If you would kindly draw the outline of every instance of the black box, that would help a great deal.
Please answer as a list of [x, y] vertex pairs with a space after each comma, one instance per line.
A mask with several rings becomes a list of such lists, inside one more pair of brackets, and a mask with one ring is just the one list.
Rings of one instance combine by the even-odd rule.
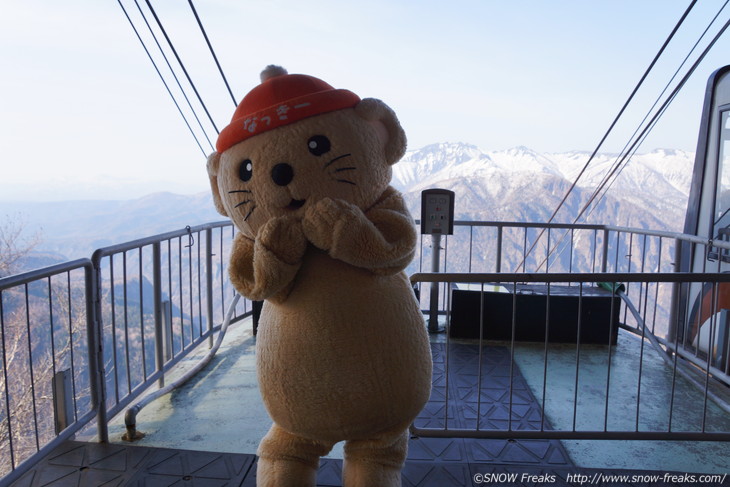
[[[617, 344], [621, 298], [599, 288], [586, 286], [549, 286], [545, 285], [503, 285], [500, 291], [486, 291], [495, 286], [485, 286], [484, 291], [471, 289], [453, 289], [452, 294], [452, 308], [449, 334], [454, 338], [479, 339], [479, 312], [483, 312], [482, 325], [484, 339], [506, 341], [512, 340], [514, 320], [514, 339], [518, 341], [545, 342], [547, 330], [548, 343], [576, 343], [578, 339], [578, 324], [580, 320], [580, 344]], [[482, 299], [483, 311], [480, 306], [480, 295]]]

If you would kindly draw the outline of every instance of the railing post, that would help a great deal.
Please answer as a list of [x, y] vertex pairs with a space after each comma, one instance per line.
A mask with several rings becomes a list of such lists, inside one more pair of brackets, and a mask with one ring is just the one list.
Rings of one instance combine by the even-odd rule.
[[[430, 309], [428, 325], [428, 331], [431, 333], [439, 333], [441, 329], [438, 316], [439, 310], [439, 282], [432, 282], [430, 290]], [[438, 273], [440, 265], [440, 252], [441, 234], [431, 234], [432, 244], [432, 257], [431, 272]]]
[[[213, 280], [212, 259], [213, 255], [212, 244], [212, 229], [208, 227], [205, 231], [206, 239], [205, 255], [206, 277], [206, 308], [207, 328], [210, 333], [213, 327]], [[213, 337], [211, 333], [209, 336], [209, 347], [213, 347]]]
[[92, 400], [97, 414], [97, 433], [99, 441], [103, 443], [108, 443], [108, 432], [106, 403], [107, 397], [103, 353], [103, 337], [101, 299], [101, 274], [100, 267], [101, 255], [98, 250], [92, 257], [92, 265], [86, 267], [85, 283], [86, 291], [86, 310], [89, 362], [90, 383]]
[[165, 336], [163, 319], [162, 300], [162, 291], [161, 287], [162, 283], [161, 270], [161, 255], [160, 242], [158, 241], [153, 244], [153, 300], [154, 306], [153, 311], [154, 315], [155, 347], [156, 371], [160, 372], [159, 387], [164, 387], [164, 368]]
[[73, 423], [73, 401], [71, 380], [72, 382], [70, 368], [57, 371], [52, 378], [52, 392], [55, 432], [57, 436], [66, 428]]
[[172, 317], [172, 306], [169, 300], [161, 301], [164, 338], [164, 358], [166, 362], [173, 358], [173, 340]]
[[[681, 296], [680, 287], [685, 284], [675, 283], [672, 287], [669, 316], [668, 329], [666, 337], [669, 343], [676, 343], [675, 339], [679, 325], [680, 316], [679, 309]], [[678, 238], [675, 238], [674, 272], [679, 272], [683, 271], [681, 259], [683, 246], [683, 242]], [[661, 263], [659, 262], [657, 268], [661, 271]], [[694, 244], [691, 244], [693, 248], [694, 251]], [[681, 321], [685, 321], [683, 317]]]
[[496, 274], [501, 272], [502, 248], [503, 230], [503, 226], [499, 225], [497, 228], [497, 239], [496, 262]]
[[603, 229], [603, 240], [602, 257], [601, 272], [605, 273], [607, 270], [608, 255], [609, 247], [609, 229]]

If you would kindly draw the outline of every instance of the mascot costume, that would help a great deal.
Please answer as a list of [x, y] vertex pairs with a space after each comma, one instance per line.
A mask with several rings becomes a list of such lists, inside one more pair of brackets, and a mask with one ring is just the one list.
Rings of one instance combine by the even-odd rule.
[[401, 194], [390, 186], [392, 166], [404, 155], [406, 138], [394, 112], [379, 99], [362, 99], [348, 90], [336, 89], [316, 77], [287, 73], [282, 67], [268, 66], [261, 75], [262, 82], [243, 98], [227, 127], [220, 133], [214, 153], [208, 158], [208, 172], [217, 211], [231, 219], [239, 231], [234, 239], [229, 270], [232, 283], [244, 297], [264, 301], [256, 347], [258, 380], [263, 400], [274, 423], [258, 448], [257, 486], [263, 487], [291, 487], [314, 486], [320, 457], [327, 454], [335, 443], [344, 441], [343, 484], [348, 487], [385, 487], [401, 485], [401, 470], [407, 454], [408, 428], [430, 396], [431, 356], [425, 323], [404, 270], [414, 256], [417, 239], [415, 227]]

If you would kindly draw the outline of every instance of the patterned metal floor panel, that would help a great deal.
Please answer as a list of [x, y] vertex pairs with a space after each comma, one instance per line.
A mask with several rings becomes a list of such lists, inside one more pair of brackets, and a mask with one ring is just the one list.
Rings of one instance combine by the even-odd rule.
[[255, 456], [249, 455], [203, 452], [69, 441], [57, 448], [34, 468], [14, 483], [13, 487], [163, 487], [174, 485], [196, 487], [217, 487], [242, 485], [254, 462]]
[[[414, 423], [417, 427], [475, 429], [478, 423], [480, 429], [498, 429], [531, 430], [550, 429], [550, 424], [543, 416], [541, 408], [516, 365], [512, 366], [509, 349], [502, 347], [484, 346], [480, 357], [478, 345], [451, 343], [448, 349], [446, 343], [432, 343], [433, 363], [433, 381], [431, 398]], [[411, 439], [408, 460], [418, 462], [449, 462], [492, 464], [546, 466], [573, 466], [569, 456], [558, 440], [516, 440], [441, 438], [423, 438]]]
[[[247, 454], [227, 454], [121, 445], [75, 442], [67, 442], [59, 447], [11, 486], [14, 487], [256, 487], [255, 456]], [[696, 487], [717, 487], [730, 485], [730, 479], [720, 482], [663, 482], [663, 472], [584, 469], [566, 466], [533, 466], [478, 463], [409, 461], [404, 468], [402, 477], [403, 487], [461, 487], [475, 485], [539, 486], [547, 484], [557, 486], [581, 486], [585, 484], [616, 487], [672, 486], [689, 485]], [[317, 478], [319, 487], [341, 487], [342, 460], [324, 459], [321, 463]]]
[[[658, 472], [608, 471], [575, 467], [560, 442], [556, 440], [506, 440], [414, 437], [409, 444], [408, 458], [402, 474], [403, 487], [459, 487], [484, 484], [519, 486], [551, 485], [568, 486], [590, 484], [623, 487], [657, 485], [670, 486], [683, 484], [667, 482], [645, 481]], [[68, 441], [58, 447], [11, 486], [20, 487], [256, 487], [256, 456], [248, 454], [232, 454]], [[479, 417], [479, 428], [506, 428], [510, 422], [513, 429], [551, 428], [516, 365], [511, 369], [509, 349], [498, 347], [484, 347], [481, 359], [481, 379], [479, 373], [479, 348], [470, 345], [451, 344], [448, 350], [448, 368], [446, 344], [432, 344], [434, 363], [434, 380], [431, 398], [416, 422], [420, 427], [443, 427], [445, 422], [457, 428], [475, 428]], [[341, 487], [342, 460], [322, 459], [317, 478], [319, 487]], [[692, 483], [693, 486], [709, 486], [730, 485], [730, 478], [723, 483]], [[477, 405], [477, 392], [481, 398], [481, 405]], [[510, 418], [510, 389], [512, 414]]]

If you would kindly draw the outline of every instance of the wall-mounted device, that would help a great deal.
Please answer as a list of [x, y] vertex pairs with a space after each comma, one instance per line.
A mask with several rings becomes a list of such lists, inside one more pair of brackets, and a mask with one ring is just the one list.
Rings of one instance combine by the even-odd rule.
[[[455, 193], [449, 190], [441, 189], [429, 189], [422, 191], [421, 224], [421, 234], [431, 234], [432, 244], [432, 261], [431, 272], [439, 272], [440, 262], [441, 239], [442, 235], [452, 235], [454, 224], [454, 207]], [[430, 308], [428, 324], [429, 333], [438, 333], [443, 332], [445, 328], [439, 324], [439, 287], [437, 283], [432, 283], [430, 287]]]
[[442, 189], [430, 189], [422, 191], [421, 224], [421, 234], [453, 234], [454, 218], [454, 202], [455, 194], [453, 191]]

